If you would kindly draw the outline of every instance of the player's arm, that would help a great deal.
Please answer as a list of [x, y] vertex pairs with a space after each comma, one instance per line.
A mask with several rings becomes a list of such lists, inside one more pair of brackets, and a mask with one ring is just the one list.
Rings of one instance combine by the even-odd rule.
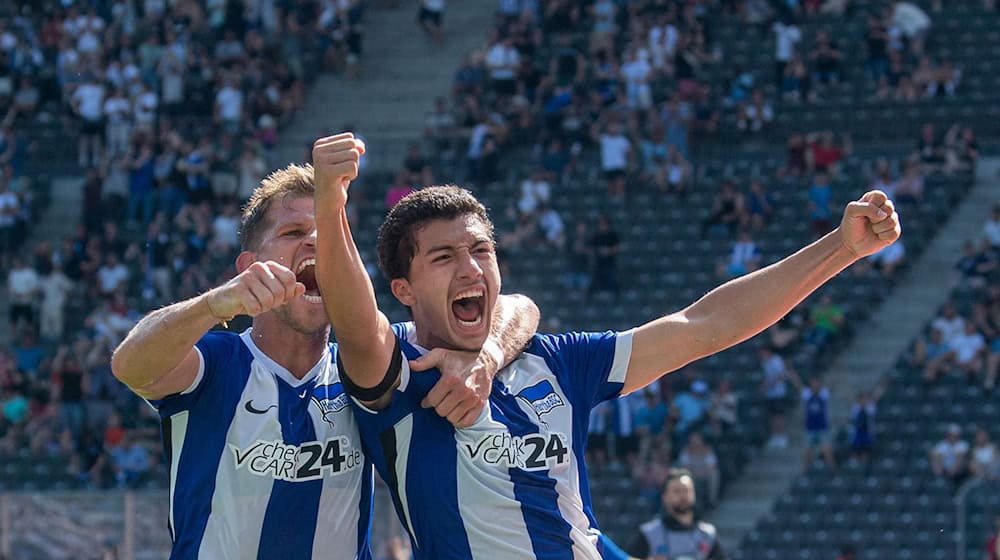
[[313, 145], [313, 163], [315, 171], [315, 205], [317, 228], [317, 282], [323, 297], [324, 305], [338, 342], [338, 360], [343, 366], [342, 374], [355, 397], [375, 410], [387, 406], [393, 388], [398, 381], [399, 365], [393, 362], [400, 357], [397, 339], [387, 318], [378, 308], [372, 285], [353, 239], [346, 211], [350, 181], [357, 177], [359, 157], [364, 151], [364, 144], [349, 132], [319, 139]]
[[836, 230], [779, 262], [721, 285], [685, 309], [638, 327], [634, 332], [632, 349], [623, 392], [633, 391], [647, 385], [654, 380], [695, 360], [728, 348], [757, 334], [777, 321], [821, 285], [860, 258], [869, 255], [894, 242], [900, 236], [900, 225], [892, 203], [881, 191], [871, 191], [855, 202], [848, 204], [840, 225]]
[[417, 359], [409, 362], [410, 369], [416, 371], [437, 368], [442, 376], [420, 403], [426, 408], [434, 408], [438, 415], [447, 419], [458, 428], [472, 426], [486, 404], [491, 391], [492, 382], [497, 372], [517, 358], [526, 347], [537, 330], [540, 313], [535, 303], [528, 297], [521, 295], [500, 295], [493, 317], [489, 336], [479, 353], [455, 351], [436, 348]]
[[253, 262], [253, 253], [243, 252], [237, 260], [237, 266], [244, 270], [225, 284], [201, 295], [151, 312], [134, 327], [113, 354], [111, 364], [114, 375], [139, 395], [148, 399], [157, 399], [183, 391], [193, 384], [201, 367], [200, 358], [193, 346], [214, 324], [227, 321], [239, 314], [256, 315], [277, 307], [304, 293], [304, 285], [295, 281], [295, 273], [276, 262]]

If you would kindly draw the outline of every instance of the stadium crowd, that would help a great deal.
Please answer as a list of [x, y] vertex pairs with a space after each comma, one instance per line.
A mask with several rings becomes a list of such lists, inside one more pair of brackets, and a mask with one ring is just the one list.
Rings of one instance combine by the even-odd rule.
[[[352, 74], [360, 65], [363, 1], [293, 3], [146, 0], [91, 8], [55, 7], [37, 13], [27, 6], [0, 27], [0, 270], [5, 271], [12, 343], [0, 351], [0, 452], [61, 455], [82, 486], [141, 485], [160, 460], [155, 413], [111, 377], [108, 354], [146, 309], [201, 293], [233, 274], [240, 205], [269, 170], [278, 128], [302, 105], [310, 63]], [[507, 259], [528, 247], [548, 246], [566, 255], [566, 288], [584, 297], [613, 298], [620, 290], [616, 258], [624, 249], [611, 217], [566, 215], [553, 206], [554, 192], [587, 171], [580, 158], [594, 156], [612, 205], [627, 205], [632, 191], [647, 188], [682, 201], [695, 187], [715, 192], [704, 234], [731, 241], [730, 253], [715, 255], [719, 279], [744, 275], [767, 262], [765, 249], [755, 239], [775, 214], [771, 182], [791, 176], [808, 192], [808, 221], [815, 237], [830, 231], [841, 203], [830, 188], [853, 149], [853, 139], [823, 129], [782, 135], [788, 159], [775, 176], [731, 176], [717, 187], [698, 184], [693, 155], [700, 145], [731, 137], [749, 143], [769, 138], [784, 104], [823, 104], [843, 86], [843, 51], [856, 46], [822, 32], [806, 38], [798, 23], [829, 13], [868, 11], [850, 0], [766, 2], [756, 0], [595, 2], [503, 0], [489, 38], [456, 69], [450, 95], [438, 99], [426, 117], [425, 142], [411, 148], [385, 198], [386, 207], [445, 172], [481, 191], [503, 178], [501, 159], [528, 145], [533, 171], [519, 180], [519, 194], [502, 209], [516, 226], [497, 235]], [[771, 446], [788, 445], [784, 430], [790, 410], [822, 397], [823, 387], [806, 388], [791, 362], [811, 364], [849, 331], [844, 304], [826, 297], [798, 309], [769, 331], [759, 357], [760, 394], [737, 394], [728, 379], [706, 380], [695, 367], [594, 411], [590, 429], [592, 461], [625, 464], [653, 508], [671, 466], [692, 471], [701, 503], [712, 508], [725, 484], [714, 447], [734, 428], [742, 401], [764, 401]], [[907, 1], [868, 13], [864, 38], [869, 96], [900, 103], [961, 94], [961, 61], [937, 60], [927, 40], [933, 17]], [[67, 130], [79, 131], [78, 163], [86, 175], [81, 223], [75, 235], [54, 247], [41, 242], [24, 251], [36, 210], [22, 166], [32, 149], [18, 131], [39, 119], [60, 119]], [[1000, 368], [1000, 334], [995, 323], [999, 290], [990, 280], [1000, 244], [1000, 208], [986, 228], [987, 242], [971, 242], [957, 266], [963, 282], [983, 291], [982, 309], [957, 328], [944, 310], [942, 321], [967, 343], [950, 345], [942, 331], [913, 352], [926, 365], [928, 383], [954, 363], [991, 388]], [[942, 132], [927, 124], [908, 158], [877, 161], [868, 172], [870, 185], [890, 193], [903, 209], [921, 202], [927, 175], [968, 171], [979, 155], [974, 131], [956, 126]], [[775, 37], [774, 75], [758, 75], [734, 65], [722, 81], [711, 78], [727, 58], [713, 41], [712, 17], [718, 12]], [[852, 414], [851, 448], [862, 458], [872, 451], [877, 394], [859, 395]], [[907, 260], [901, 241], [850, 273], [891, 277]], [[810, 440], [832, 466], [829, 427], [815, 416]], [[534, 64], [542, 51], [552, 54], [547, 68]]]
[[[84, 486], [141, 485], [161, 459], [156, 416], [110, 375], [109, 354], [145, 310], [202, 292], [233, 274], [241, 204], [275, 164], [270, 158], [279, 128], [296, 115], [315, 67], [355, 75], [360, 64], [364, 3], [359, 0], [284, 3], [268, 0], [241, 2], [194, 1], [24, 4], [0, 19], [0, 165], [5, 169], [0, 184], [0, 268], [5, 271], [10, 346], [0, 352], [0, 453], [47, 454], [66, 458], [67, 471]], [[39, 122], [59, 122], [68, 135], [78, 135], [78, 166], [85, 177], [79, 226], [74, 235], [55, 246], [45, 242], [27, 244], [37, 209], [23, 165], [34, 149], [21, 131]]]

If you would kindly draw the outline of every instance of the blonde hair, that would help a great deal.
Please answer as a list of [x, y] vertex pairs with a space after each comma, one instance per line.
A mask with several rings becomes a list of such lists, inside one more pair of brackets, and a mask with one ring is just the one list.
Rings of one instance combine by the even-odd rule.
[[243, 209], [240, 230], [240, 243], [243, 250], [255, 250], [259, 241], [259, 235], [268, 227], [267, 212], [275, 200], [283, 200], [289, 197], [313, 197], [315, 190], [313, 165], [307, 163], [302, 165], [296, 164], [291, 164], [268, 175], [254, 191]]

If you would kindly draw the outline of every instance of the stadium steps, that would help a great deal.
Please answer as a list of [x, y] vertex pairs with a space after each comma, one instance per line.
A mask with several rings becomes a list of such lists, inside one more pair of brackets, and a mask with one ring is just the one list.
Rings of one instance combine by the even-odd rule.
[[484, 36], [493, 20], [495, 2], [450, 2], [444, 16], [444, 44], [435, 45], [416, 24], [416, 2], [405, 2], [402, 7], [371, 6], [367, 15], [360, 78], [353, 81], [342, 76], [323, 75], [317, 80], [296, 120], [282, 135], [274, 164], [283, 166], [290, 161], [301, 161], [306, 149], [318, 135], [340, 130], [346, 124], [350, 124], [365, 137], [369, 149], [368, 160], [369, 170], [394, 171], [400, 167], [408, 144], [422, 138], [425, 114], [432, 108], [434, 97], [449, 95], [453, 73], [467, 54], [480, 47]]
[[[949, 291], [951, 278], [950, 272], [964, 240], [978, 238], [999, 187], [1000, 158], [984, 158], [978, 163], [976, 184], [930, 243], [920, 259], [909, 269], [885, 302], [871, 313], [872, 320], [866, 322], [845, 350], [839, 353], [825, 378], [833, 396], [830, 406], [831, 420], [834, 426], [842, 426], [849, 417], [850, 406], [857, 391], [872, 388], [879, 380], [877, 375], [892, 368], [898, 356], [906, 351], [911, 341], [922, 330], [926, 317], [932, 315]], [[725, 498], [711, 516], [727, 548], [733, 550], [757, 519], [767, 514], [774, 500], [791, 484], [799, 470], [804, 440], [801, 431], [800, 411], [789, 414], [790, 447], [783, 450], [765, 449], [755, 461], [751, 461], [745, 474], [733, 482]], [[902, 239], [906, 241], [906, 217], [902, 215], [904, 232]]]

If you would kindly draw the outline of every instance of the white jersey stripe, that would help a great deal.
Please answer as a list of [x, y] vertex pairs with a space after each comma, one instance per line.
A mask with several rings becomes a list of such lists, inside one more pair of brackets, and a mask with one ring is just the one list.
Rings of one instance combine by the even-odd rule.
[[613, 383], [624, 383], [628, 369], [629, 361], [631, 354], [634, 329], [617, 334], [615, 342], [615, 349], [613, 362], [608, 377], [608, 382]]
[[[419, 546], [416, 535], [412, 530], [413, 526], [406, 490], [408, 483], [407, 470], [413, 427], [413, 416], [407, 416], [395, 425], [396, 444], [398, 452], [396, 457], [395, 466], [398, 479], [398, 485], [401, 489], [400, 496], [401, 507], [406, 518], [406, 524], [411, 530], [411, 534], [415, 544]], [[414, 481], [418, 485], [421, 481]]]
[[187, 433], [188, 420], [190, 413], [189, 411], [183, 411], [175, 414], [170, 417], [170, 423], [171, 429], [170, 434], [171, 440], [169, 444], [171, 451], [170, 480], [169, 485], [170, 491], [168, 513], [168, 519], [171, 530], [175, 527], [174, 520], [174, 495], [176, 491], [177, 483], [177, 476], [183, 444]]

